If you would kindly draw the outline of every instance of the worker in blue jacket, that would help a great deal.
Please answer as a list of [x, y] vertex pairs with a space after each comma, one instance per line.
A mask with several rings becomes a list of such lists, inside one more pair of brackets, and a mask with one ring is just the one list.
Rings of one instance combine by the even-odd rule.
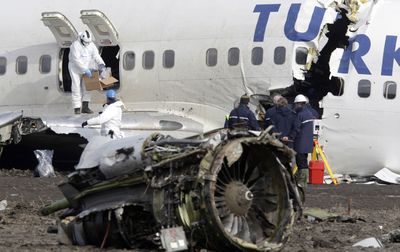
[[250, 100], [250, 97], [246, 94], [242, 96], [241, 95], [239, 106], [231, 111], [226, 123], [225, 122], [225, 127], [227, 127], [231, 129], [240, 128], [245, 128], [251, 130], [260, 130], [260, 128], [253, 112], [249, 109], [248, 105]]
[[309, 171], [308, 162], [308, 154], [312, 152], [313, 148], [313, 123], [316, 118], [311, 111], [307, 105], [308, 98], [300, 94], [295, 97], [294, 104], [294, 108], [297, 114], [296, 127], [297, 134], [294, 143], [294, 149], [296, 152], [296, 163], [298, 168], [298, 172], [296, 176], [299, 186], [305, 187], [307, 183], [308, 175]]
[[271, 131], [275, 133], [280, 133], [279, 138], [280, 140], [291, 148], [293, 148], [293, 142], [295, 138], [297, 133], [296, 128], [296, 116], [295, 112], [288, 107], [287, 99], [279, 95], [275, 95], [273, 99], [275, 104], [276, 105], [266, 111], [265, 120], [265, 129], [271, 125], [275, 126]]

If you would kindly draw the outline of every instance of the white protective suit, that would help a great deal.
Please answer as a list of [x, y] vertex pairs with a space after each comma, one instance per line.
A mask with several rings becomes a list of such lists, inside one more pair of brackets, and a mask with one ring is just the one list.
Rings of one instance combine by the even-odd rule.
[[78, 37], [78, 40], [74, 41], [70, 47], [69, 58], [69, 62], [68, 66], [71, 77], [72, 82], [71, 86], [72, 96], [72, 103], [74, 108], [81, 108], [82, 101], [89, 102], [90, 100], [90, 94], [82, 84], [82, 76], [87, 69], [97, 69], [100, 64], [106, 65], [101, 57], [97, 48], [93, 42], [86, 46], [83, 46]]
[[102, 136], [110, 136], [108, 131], [112, 130], [114, 132], [113, 137], [113, 139], [117, 139], [125, 137], [124, 136], [123, 132], [120, 130], [121, 126], [122, 114], [122, 108], [124, 105], [121, 101], [117, 101], [109, 105], [105, 105], [102, 113], [98, 116], [87, 121], [88, 125], [101, 125], [101, 132], [100, 132]]

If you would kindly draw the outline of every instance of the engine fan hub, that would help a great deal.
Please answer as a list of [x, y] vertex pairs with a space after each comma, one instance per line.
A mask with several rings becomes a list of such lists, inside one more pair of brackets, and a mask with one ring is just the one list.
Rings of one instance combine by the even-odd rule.
[[226, 205], [232, 213], [238, 216], [245, 216], [252, 205], [253, 195], [252, 193], [246, 185], [239, 181], [231, 181], [226, 187], [225, 195]]

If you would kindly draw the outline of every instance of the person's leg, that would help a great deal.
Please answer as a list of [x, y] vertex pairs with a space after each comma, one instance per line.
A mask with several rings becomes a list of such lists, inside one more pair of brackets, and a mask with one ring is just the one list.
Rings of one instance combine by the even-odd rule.
[[85, 86], [83, 82], [82, 85], [82, 92], [83, 96], [82, 100], [83, 102], [87, 102], [89, 103], [91, 99], [91, 95], [90, 91], [87, 91]]
[[89, 108], [89, 103], [91, 99], [91, 93], [88, 91], [87, 91], [84, 83], [83, 82], [81, 86], [82, 90], [83, 97], [82, 100], [82, 113], [88, 113], [90, 114], [94, 112]]
[[71, 92], [72, 104], [74, 109], [74, 113], [76, 114], [80, 114], [81, 110], [81, 78], [80, 74], [77, 73], [70, 69], [69, 72], [70, 72], [71, 80]]
[[296, 177], [299, 186], [300, 186], [304, 188], [307, 185], [309, 169], [308, 164], [308, 153], [297, 153], [296, 158], [296, 163], [298, 168], [298, 172], [295, 177]]

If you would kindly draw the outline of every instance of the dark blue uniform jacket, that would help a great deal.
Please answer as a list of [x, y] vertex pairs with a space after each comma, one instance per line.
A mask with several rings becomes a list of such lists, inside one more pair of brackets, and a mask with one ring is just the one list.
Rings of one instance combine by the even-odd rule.
[[[265, 117], [265, 128], [269, 127], [270, 125], [274, 125], [272, 132], [282, 133], [278, 138], [287, 137], [293, 141], [295, 138], [297, 133], [296, 128], [296, 122], [297, 116], [294, 111], [293, 111], [287, 107], [279, 107], [275, 106], [267, 110]], [[291, 147], [293, 147], [292, 144], [287, 144]]]
[[313, 122], [315, 118], [311, 110], [306, 107], [303, 108], [303, 109], [297, 112], [297, 116], [296, 127], [297, 133], [294, 144], [294, 150], [298, 153], [311, 153], [313, 149]]
[[246, 105], [242, 104], [241, 103], [238, 107], [232, 110], [229, 116], [229, 118], [225, 126], [225, 127], [232, 128], [239, 126], [239, 127], [244, 125], [246, 127], [250, 130], [260, 130], [260, 128], [254, 114], [253, 113]]

